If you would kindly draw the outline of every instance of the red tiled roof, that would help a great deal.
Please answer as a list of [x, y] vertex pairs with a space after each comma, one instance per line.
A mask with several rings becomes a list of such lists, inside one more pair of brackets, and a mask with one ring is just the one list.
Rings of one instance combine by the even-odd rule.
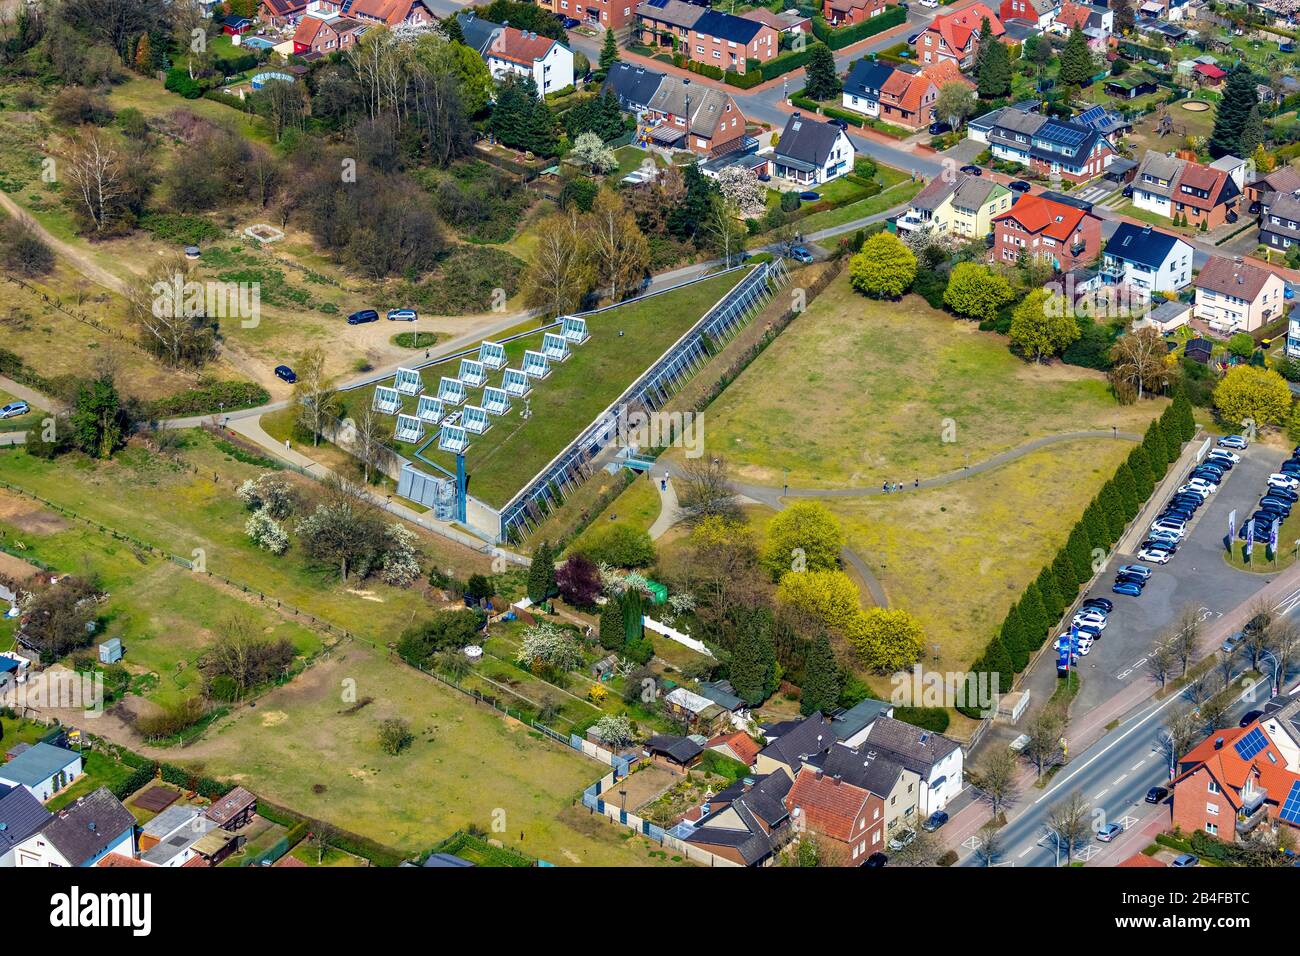
[[537, 61], [545, 57], [556, 41], [551, 38], [532, 33], [525, 33], [513, 27], [506, 26], [493, 42], [489, 50], [489, 55], [530, 67]]
[[1178, 784], [1203, 768], [1207, 770], [1221, 786], [1224, 797], [1237, 809], [1240, 805], [1240, 793], [1248, 778], [1253, 778], [1258, 785], [1267, 790], [1271, 800], [1283, 799], [1300, 776], [1286, 769], [1285, 759], [1265, 733], [1267, 745], [1249, 759], [1243, 759], [1233, 745], [1252, 730], [1261, 729], [1256, 721], [1246, 727], [1217, 730], [1181, 759], [1180, 764], [1189, 768], [1178, 776], [1172, 784], [1176, 791]]
[[1059, 241], [1067, 241], [1089, 213], [1084, 210], [1035, 195], [1024, 195], [1009, 211], [994, 218], [994, 222], [1012, 219], [1029, 233], [1041, 233]]
[[104, 868], [152, 868], [150, 864], [138, 859], [130, 857], [117, 853], [108, 853], [95, 865]]
[[707, 741], [706, 748], [711, 749], [722, 746], [728, 747], [741, 761], [747, 765], [753, 764], [761, 748], [746, 734], [740, 731], [727, 734], [720, 734]]
[[286, 855], [274, 864], [274, 867], [287, 868], [307, 868], [308, 864], [290, 855]]
[[293, 43], [309, 46], [314, 42], [316, 37], [325, 25], [324, 21], [311, 16], [305, 16], [299, 22], [293, 37]]
[[935, 18], [928, 29], [938, 33], [953, 51], [963, 50], [973, 35], [978, 35], [981, 29], [983, 19], [988, 18], [993, 36], [1000, 37], [1005, 33], [1005, 28], [996, 13], [983, 3], [976, 3], [964, 9], [954, 13], [942, 15]]
[[903, 109], [910, 112], [918, 112], [921, 107], [921, 102], [934, 82], [922, 74], [910, 74], [900, 70], [895, 70], [881, 88], [881, 95], [889, 97], [891, 105], [896, 104]]
[[182, 868], [208, 868], [210, 865], [206, 859], [199, 855], [195, 855], [182, 864]]
[[1066, 1], [1062, 6], [1055, 19], [1056, 22], [1061, 23], [1071, 28], [1077, 26], [1081, 29], [1085, 26], [1091, 11], [1083, 5]]
[[348, 13], [372, 19], [382, 20], [392, 27], [403, 23], [413, 4], [412, 0], [355, 0]]
[[921, 71], [922, 75], [929, 78], [939, 89], [946, 84], [955, 82], [960, 83], [970, 89], [974, 89], [976, 84], [966, 77], [952, 60], [944, 59], [926, 67]]
[[801, 769], [786, 797], [786, 808], [793, 811], [795, 807], [800, 808], [808, 828], [846, 842], [853, 838], [853, 825], [871, 796], [868, 791], [817, 773], [805, 767]]
[[1194, 71], [1204, 76], [1215, 79], [1219, 79], [1227, 76], [1226, 71], [1215, 65], [1211, 64], [1197, 64]]
[[1142, 853], [1138, 853], [1130, 857], [1119, 864], [1119, 868], [1165, 868], [1165, 865], [1151, 857]]

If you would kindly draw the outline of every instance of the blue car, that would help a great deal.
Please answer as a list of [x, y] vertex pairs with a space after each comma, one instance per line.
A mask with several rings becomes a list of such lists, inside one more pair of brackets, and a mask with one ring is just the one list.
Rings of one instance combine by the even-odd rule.
[[814, 262], [814, 258], [811, 252], [802, 246], [793, 246], [790, 251], [790, 256], [800, 263], [809, 264]]
[[296, 373], [289, 367], [285, 365], [280, 365], [275, 368], [274, 373], [277, 377], [286, 382], [292, 384], [296, 382]]
[[1117, 581], [1112, 586], [1112, 592], [1118, 594], [1137, 597], [1141, 595], [1142, 591], [1142, 585], [1132, 580]]
[[346, 320], [348, 325], [356, 325], [379, 321], [379, 317], [378, 312], [372, 309], [367, 309], [352, 313]]

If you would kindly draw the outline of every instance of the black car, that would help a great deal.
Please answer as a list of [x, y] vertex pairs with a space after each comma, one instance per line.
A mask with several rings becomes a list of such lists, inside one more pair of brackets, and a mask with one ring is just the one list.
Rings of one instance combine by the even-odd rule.
[[293, 384], [297, 380], [295, 372], [289, 367], [285, 365], [279, 365], [274, 370], [274, 374], [279, 378], [287, 383]]
[[842, 119], [834, 118], [830, 118], [826, 121], [831, 125], [836, 126], [847, 132], [849, 126], [848, 122]]
[[1160, 786], [1153, 786], [1148, 791], [1145, 798], [1147, 803], [1152, 804], [1158, 804], [1165, 800], [1169, 795], [1169, 791], [1166, 787]]
[[952, 128], [949, 123], [941, 121], [931, 122], [929, 128], [929, 132], [931, 136], [936, 136], [951, 132]]
[[1122, 189], [1121, 194], [1124, 198], [1131, 198], [1133, 195], [1133, 186], [1131, 185], [1127, 185]]
[[1261, 211], [1261, 203], [1259, 200], [1252, 202], [1248, 208], [1249, 213], [1253, 215], [1258, 215]]
[[1114, 608], [1113, 602], [1108, 599], [1102, 598], [1090, 598], [1082, 602], [1081, 608], [1095, 608], [1109, 614]]
[[909, 46], [915, 44], [916, 40], [921, 35], [919, 32], [908, 36], [907, 43]]
[[1203, 502], [1199, 495], [1190, 493], [1186, 494], [1178, 495], [1170, 499], [1170, 505], [1179, 505], [1192, 508], [1193, 510], [1197, 510]]
[[1022, 180], [1014, 180], [1008, 184], [1008, 188], [1013, 192], [1018, 193], [1028, 193], [1032, 187], [1029, 182]]
[[982, 176], [984, 171], [981, 167], [973, 164], [968, 164], [960, 168], [960, 171], [966, 174], [976, 176]]
[[362, 324], [379, 321], [379, 316], [378, 312], [372, 309], [358, 311], [351, 314], [347, 317], [347, 324], [352, 325]]
[[1264, 711], [1260, 710], [1252, 710], [1244, 714], [1239, 723], [1240, 727], [1244, 728], [1264, 716]]
[[1203, 478], [1215, 484], [1221, 483], [1223, 476], [1223, 471], [1207, 466], [1201, 466], [1191, 472], [1189, 478]]
[[1300, 496], [1294, 490], [1276, 487], [1270, 487], [1266, 496], [1282, 499], [1293, 503], [1300, 499]]
[[877, 868], [886, 866], [888, 858], [884, 853], [877, 852], [870, 855], [862, 865], [869, 868]]

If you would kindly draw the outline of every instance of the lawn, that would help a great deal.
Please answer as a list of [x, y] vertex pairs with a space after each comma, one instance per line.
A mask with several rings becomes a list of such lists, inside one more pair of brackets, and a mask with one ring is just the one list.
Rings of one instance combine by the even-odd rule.
[[786, 468], [793, 487], [879, 486], [885, 480], [909, 481], [953, 471], [1047, 435], [1094, 429], [1142, 431], [1164, 402], [1127, 406], [1116, 404], [1101, 373], [1065, 365], [1033, 366], [1010, 353], [1005, 338], [931, 309], [921, 298], [909, 296], [900, 303], [877, 302], [857, 296], [842, 275], [748, 368], [706, 412], [707, 452], [727, 458], [734, 475], [745, 481], [780, 487]]
[[125, 782], [134, 772], [133, 768], [96, 751], [86, 751], [82, 753], [84, 775], [78, 779], [70, 786], [53, 797], [46, 805], [50, 811], [56, 812], [85, 796], [102, 786], [111, 789]]
[[844, 225], [853, 221], [878, 214], [907, 202], [925, 186], [925, 180], [912, 181], [908, 180], [890, 187], [875, 196], [859, 200], [837, 208], [816, 213], [798, 221], [798, 229], [805, 234]]
[[[573, 348], [567, 362], [553, 365], [549, 378], [535, 383], [527, 403], [533, 417], [523, 420], [525, 402], [514, 398], [510, 413], [494, 420], [491, 429], [483, 435], [473, 436], [466, 460], [469, 494], [499, 508], [604, 410], [742, 277], [737, 271], [588, 317], [589, 341]], [[440, 377], [458, 374], [458, 359], [422, 369], [425, 388], [436, 394]], [[541, 348], [542, 332], [506, 345], [509, 367], [520, 367], [524, 350]], [[455, 457], [438, 451], [434, 444], [424, 455], [454, 473]], [[373, 388], [347, 394], [348, 403], [354, 410], [371, 402]], [[397, 444], [398, 452], [411, 457], [415, 447]], [[404, 410], [413, 414], [417, 402], [407, 397]], [[500, 385], [503, 372], [490, 377], [489, 384]], [[471, 391], [470, 402], [482, 397]]]
[[[178, 763], [217, 777], [236, 780], [267, 799], [415, 855], [459, 829], [477, 825], [508, 846], [559, 865], [646, 865], [660, 862], [656, 846], [573, 805], [581, 791], [609, 769], [518, 724], [378, 652], [352, 643], [261, 700], [256, 710], [246, 709], [223, 720], [212, 734], [173, 757]], [[409, 721], [415, 740], [400, 756], [388, 756], [377, 745], [378, 722], [397, 715]], [[340, 686], [355, 686], [356, 704], [340, 701]]]
[[[961, 671], [969, 666], [1000, 624], [1012, 602], [1057, 552], [1088, 503], [1134, 446], [1131, 442], [1099, 439], [1064, 443], [1039, 450], [988, 472], [943, 487], [898, 495], [825, 500], [844, 526], [848, 543], [881, 580], [891, 606], [904, 608], [917, 616], [924, 627], [927, 644], [939, 644], [937, 671]], [[876, 679], [877, 690], [888, 690], [886, 679]]]
[[[294, 548], [280, 558], [250, 546], [244, 531], [246, 513], [234, 492], [241, 482], [265, 470], [238, 462], [222, 450], [206, 432], [187, 430], [179, 464], [135, 445], [119, 453], [113, 461], [96, 462], [74, 453], [48, 463], [19, 451], [0, 452], [0, 478], [178, 555], [193, 559], [198, 548], [209, 572], [224, 575], [343, 628], [386, 640], [430, 609], [419, 588], [395, 589], [375, 580], [340, 582], [331, 574], [310, 569]], [[474, 571], [487, 571], [487, 558], [430, 533], [419, 532], [419, 544], [427, 559], [464, 577]], [[21, 532], [30, 533], [32, 520], [0, 515]], [[122, 555], [135, 560], [123, 544]], [[30, 512], [36, 505], [22, 501]], [[302, 487], [313, 490], [308, 479]]]

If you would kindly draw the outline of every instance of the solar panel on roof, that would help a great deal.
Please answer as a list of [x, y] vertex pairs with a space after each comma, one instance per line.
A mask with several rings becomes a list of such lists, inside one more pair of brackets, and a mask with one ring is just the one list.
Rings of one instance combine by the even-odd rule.
[[1256, 727], [1234, 745], [1239, 756], [1244, 760], [1248, 760], [1254, 757], [1267, 746], [1268, 741], [1260, 728]]
[[1105, 109], [1100, 106], [1096, 106], [1087, 110], [1076, 119], [1079, 123], [1087, 124], [1099, 120], [1105, 115]]
[[1086, 135], [1084, 131], [1053, 123], [1046, 123], [1039, 132], [1040, 138], [1053, 143], [1067, 146], [1076, 145], [1082, 141]]
[[1300, 825], [1300, 780], [1293, 783], [1289, 792], [1279, 811], [1279, 816], [1283, 821], [1293, 824]]

